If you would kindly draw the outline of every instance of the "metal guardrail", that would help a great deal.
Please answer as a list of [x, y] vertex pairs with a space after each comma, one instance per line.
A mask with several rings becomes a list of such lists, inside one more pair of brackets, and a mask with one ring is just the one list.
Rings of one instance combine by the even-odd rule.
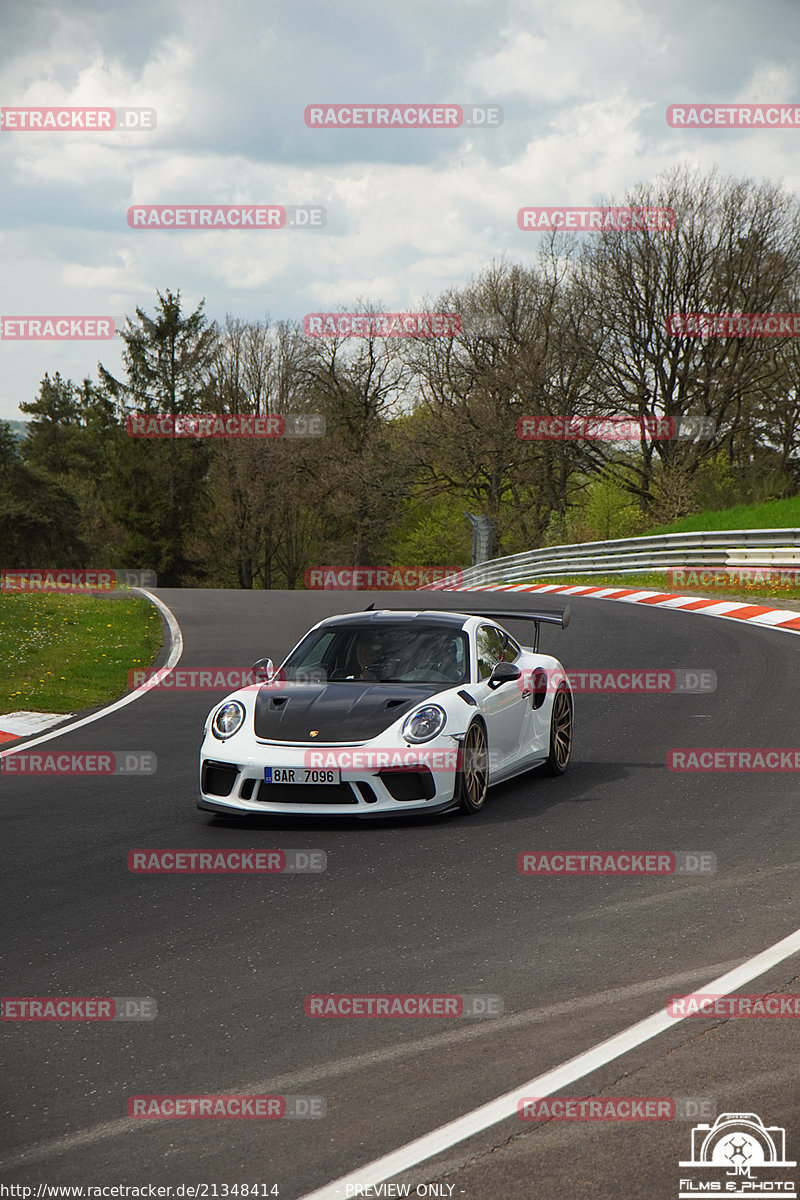
[[768, 549], [741, 549], [729, 550], [726, 562], [726, 567], [741, 566], [752, 566], [757, 562], [759, 566], [800, 566], [800, 546], [783, 546], [778, 548]]
[[[756, 562], [756, 550], [774, 551], [763, 559], [776, 564], [774, 549], [796, 550], [800, 547], [800, 528], [778, 528], [672, 534], [576, 544], [543, 548], [497, 559], [464, 570], [459, 581], [460, 587], [516, 582], [557, 577], [566, 574], [632, 573], [675, 566], [726, 566], [729, 554], [746, 555], [750, 562]], [[446, 579], [424, 587], [435, 590], [448, 587]], [[794, 552], [785, 561], [797, 561]]]

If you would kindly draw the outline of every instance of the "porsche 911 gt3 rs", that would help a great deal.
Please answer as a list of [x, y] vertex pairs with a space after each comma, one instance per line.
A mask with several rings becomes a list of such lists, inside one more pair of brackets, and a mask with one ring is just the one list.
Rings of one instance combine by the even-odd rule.
[[[277, 670], [268, 658], [253, 666], [259, 682], [240, 689], [212, 709], [206, 720], [200, 758], [200, 809], [220, 813], [375, 816], [399, 813], [439, 812], [454, 808], [474, 814], [483, 807], [489, 787], [537, 767], [546, 775], [563, 775], [571, 757], [573, 737], [573, 695], [566, 673], [558, 660], [537, 650], [541, 623], [568, 625], [568, 608], [562, 613], [521, 612], [469, 614], [440, 611], [369, 611], [329, 617], [311, 628]], [[527, 619], [534, 624], [533, 647], [523, 647], [498, 621]]]

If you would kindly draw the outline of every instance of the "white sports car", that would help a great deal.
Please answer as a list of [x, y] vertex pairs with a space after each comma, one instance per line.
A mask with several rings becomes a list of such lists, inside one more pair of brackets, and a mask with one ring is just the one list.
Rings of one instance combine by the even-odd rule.
[[[488, 787], [539, 766], [546, 775], [562, 775], [570, 760], [573, 736], [573, 696], [566, 673], [556, 658], [537, 652], [541, 622], [567, 627], [569, 608], [562, 613], [512, 612], [473, 615], [440, 611], [369, 611], [329, 617], [308, 631], [277, 671], [270, 659], [262, 659], [252, 668], [260, 681], [237, 691], [215, 706], [206, 719], [200, 758], [200, 808], [218, 813], [325, 814], [367, 817], [405, 812], [438, 812], [457, 807], [474, 814], [484, 805]], [[534, 622], [533, 648], [522, 647], [497, 621], [510, 619]]]

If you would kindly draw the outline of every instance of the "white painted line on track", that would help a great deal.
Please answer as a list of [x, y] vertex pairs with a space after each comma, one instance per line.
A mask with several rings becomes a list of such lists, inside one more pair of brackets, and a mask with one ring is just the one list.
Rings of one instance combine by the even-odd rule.
[[[151, 680], [132, 692], [95, 713], [60, 727], [52, 732], [19, 745], [14, 745], [0, 752], [0, 759], [21, 752], [94, 722], [138, 699], [153, 687], [155, 683]], [[160, 610], [168, 625], [171, 645], [167, 664], [157, 672], [160, 678], [171, 672], [180, 660], [183, 652], [183, 641], [180, 627], [173, 613], [158, 597], [145, 589], [132, 589], [142, 593]]]
[[[518, 1102], [524, 1098], [544, 1098], [630, 1051], [686, 1018], [668, 1017], [665, 1004], [663, 1009], [544, 1074], [388, 1154], [304, 1196], [300, 1200], [343, 1200], [353, 1193], [354, 1186], [372, 1187], [433, 1157], [495, 1124], [516, 1115]], [[751, 959], [696, 991], [724, 996], [800, 951], [800, 928]]]

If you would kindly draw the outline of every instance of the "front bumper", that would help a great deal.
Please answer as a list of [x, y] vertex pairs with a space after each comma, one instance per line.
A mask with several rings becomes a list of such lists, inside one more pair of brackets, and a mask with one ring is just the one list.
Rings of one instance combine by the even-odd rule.
[[[263, 779], [266, 766], [304, 769], [306, 748], [271, 745], [267, 756], [263, 745], [243, 747], [248, 753], [236, 758], [232, 753], [234, 738], [223, 744], [209, 736], [201, 749], [199, 808], [216, 812], [262, 813], [317, 816], [322, 815], [369, 817], [379, 815], [443, 811], [454, 804], [457, 773], [452, 769], [431, 769], [426, 766], [371, 769], [341, 768], [341, 783], [332, 785], [304, 784], [266, 784]], [[451, 753], [454, 745], [452, 737], [441, 741]], [[337, 747], [313, 747], [317, 749], [335, 751]]]

